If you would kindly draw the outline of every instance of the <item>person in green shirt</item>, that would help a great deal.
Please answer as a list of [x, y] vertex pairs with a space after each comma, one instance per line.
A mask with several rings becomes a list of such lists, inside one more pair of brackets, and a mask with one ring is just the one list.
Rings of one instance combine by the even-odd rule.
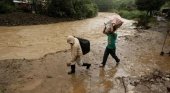
[[[108, 45], [106, 47], [103, 58], [103, 61], [100, 65], [100, 67], [105, 67], [107, 59], [109, 55], [110, 54], [116, 61], [116, 65], [118, 65], [120, 61], [120, 60], [116, 55], [116, 43], [115, 45], [117, 37], [117, 33], [113, 32], [107, 32], [106, 34], [105, 30], [106, 32], [106, 25], [103, 31], [103, 33], [107, 35], [108, 37]], [[113, 29], [115, 32], [116, 28], [114, 28], [114, 25], [112, 29]]]

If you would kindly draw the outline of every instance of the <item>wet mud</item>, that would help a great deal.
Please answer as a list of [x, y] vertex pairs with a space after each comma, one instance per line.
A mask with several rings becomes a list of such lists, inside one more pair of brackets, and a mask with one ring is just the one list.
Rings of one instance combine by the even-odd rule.
[[[107, 37], [102, 34], [103, 22], [105, 22], [112, 16], [118, 16], [112, 13], [100, 13], [97, 17], [85, 20], [78, 21], [72, 22], [66, 22], [54, 24], [46, 25], [27, 26], [7, 27], [0, 27], [0, 51], [1, 49], [0, 58], [0, 93], [68, 93], [153, 93], [165, 93], [169, 92], [169, 74], [163, 74], [170, 72], [170, 59], [169, 55], [159, 56], [164, 38], [165, 38], [167, 27], [158, 24], [159, 28], [163, 28], [165, 29], [158, 30], [154, 28], [147, 30], [139, 30], [134, 29], [133, 22], [135, 21], [123, 19], [124, 23], [122, 27], [117, 31], [118, 35], [117, 46], [117, 56], [121, 59], [120, 64], [116, 67], [116, 62], [109, 56], [107, 63], [105, 68], [99, 68], [99, 64], [101, 63], [104, 51], [107, 44]], [[88, 62], [92, 64], [91, 68], [87, 70], [83, 67], [76, 66], [76, 73], [73, 75], [68, 75], [67, 72], [71, 69], [65, 65], [69, 62], [71, 57], [69, 47], [66, 41], [66, 36], [70, 34], [84, 38], [88, 38], [91, 42], [91, 52], [84, 56], [83, 61]], [[167, 39], [164, 51], [170, 51], [170, 35]]]

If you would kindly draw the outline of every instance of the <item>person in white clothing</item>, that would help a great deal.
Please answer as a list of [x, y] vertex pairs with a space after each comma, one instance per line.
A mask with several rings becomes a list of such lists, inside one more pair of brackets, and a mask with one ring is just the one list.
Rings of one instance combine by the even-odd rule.
[[86, 69], [89, 69], [91, 65], [92, 64], [87, 63], [83, 63], [82, 60], [83, 55], [81, 47], [79, 41], [76, 37], [70, 35], [70, 36], [67, 37], [67, 43], [69, 43], [71, 47], [71, 59], [70, 63], [67, 63], [68, 66], [71, 66], [71, 71], [67, 73], [69, 74], [71, 74], [75, 73], [75, 66], [76, 62], [79, 66], [86, 66]]

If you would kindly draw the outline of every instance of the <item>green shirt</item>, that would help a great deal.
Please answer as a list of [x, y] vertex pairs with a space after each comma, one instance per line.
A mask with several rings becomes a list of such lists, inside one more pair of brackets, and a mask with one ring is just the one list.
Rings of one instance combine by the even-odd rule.
[[107, 34], [108, 38], [108, 43], [107, 48], [112, 49], [116, 48], [116, 45], [115, 45], [117, 37], [117, 33], [113, 33], [115, 34]]

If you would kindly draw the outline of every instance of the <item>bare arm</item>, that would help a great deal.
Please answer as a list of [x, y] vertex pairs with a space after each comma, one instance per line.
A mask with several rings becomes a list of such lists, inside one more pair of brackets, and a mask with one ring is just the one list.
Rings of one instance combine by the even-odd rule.
[[106, 24], [104, 22], [105, 26], [103, 30], [103, 33], [106, 34], [105, 30], [106, 32]]

